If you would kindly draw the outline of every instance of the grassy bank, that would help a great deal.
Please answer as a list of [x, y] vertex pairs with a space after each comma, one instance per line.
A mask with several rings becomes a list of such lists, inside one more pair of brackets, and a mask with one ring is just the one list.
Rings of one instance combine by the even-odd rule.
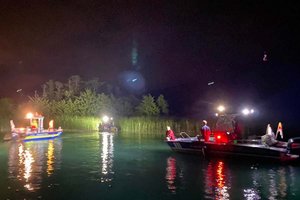
[[9, 118], [1, 117], [0, 120], [0, 132], [6, 132], [10, 130], [10, 121], [9, 123], [10, 119]]
[[55, 124], [54, 126], [56, 127], [61, 126], [64, 130], [71, 131], [93, 131], [98, 130], [98, 126], [100, 121], [100, 119], [95, 117], [81, 117], [59, 116], [61, 117], [56, 117], [54, 118]]
[[[129, 118], [122, 118], [115, 122], [121, 132], [128, 133], [136, 133], [148, 135], [159, 134], [164, 134], [166, 130], [166, 126], [170, 126], [177, 134], [181, 132], [186, 132], [192, 135], [199, 133], [200, 127], [199, 122], [193, 120], [177, 119], [173, 118], [151, 117], [133, 117]], [[93, 131], [98, 130], [100, 119], [96, 117], [59, 116], [54, 118], [54, 127], [58, 128], [60, 126], [67, 131]], [[9, 119], [1, 118], [0, 121], [0, 132], [10, 131]], [[51, 118], [45, 118], [44, 123], [44, 127], [48, 129], [48, 123]], [[16, 126], [25, 126], [20, 124], [19, 120], [16, 120]]]
[[195, 120], [188, 120], [171, 118], [151, 117], [153, 118], [145, 117], [133, 117], [131, 118], [124, 118], [120, 119], [118, 123], [120, 127], [122, 132], [138, 133], [145, 134], [164, 134], [168, 125], [172, 128], [175, 133], [186, 132], [190, 134], [190, 135], [194, 135], [199, 132], [200, 128], [199, 122], [198, 124]]

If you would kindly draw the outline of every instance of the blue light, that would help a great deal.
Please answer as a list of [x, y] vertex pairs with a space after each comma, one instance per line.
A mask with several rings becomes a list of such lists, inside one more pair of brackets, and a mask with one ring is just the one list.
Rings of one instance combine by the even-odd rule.
[[141, 73], [140, 73], [136, 71], [125, 71], [127, 72], [123, 72], [120, 76], [121, 82], [122, 82], [124, 87], [129, 90], [135, 92], [142, 92], [145, 88], [145, 81]]

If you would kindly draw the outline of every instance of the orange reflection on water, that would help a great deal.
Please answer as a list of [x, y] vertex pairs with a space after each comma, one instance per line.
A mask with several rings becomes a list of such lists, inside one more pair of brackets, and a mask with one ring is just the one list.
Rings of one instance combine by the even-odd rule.
[[176, 177], [176, 159], [172, 157], [169, 157], [167, 160], [166, 177], [165, 177], [167, 184], [169, 190], [173, 193], [177, 192], [176, 191], [175, 181]]
[[205, 176], [205, 191], [207, 195], [215, 199], [225, 200], [230, 198], [228, 191], [230, 189], [229, 185], [226, 181], [225, 166], [224, 162], [220, 161], [219, 160], [216, 164], [211, 161], [208, 165]]
[[[55, 156], [55, 147], [53, 139], [48, 141], [34, 141], [25, 143], [21, 142], [17, 143], [18, 142], [11, 143], [8, 160], [8, 169], [9, 173], [8, 178], [12, 180], [18, 180], [23, 186], [25, 188], [30, 191], [34, 191], [40, 188], [42, 181], [43, 173], [45, 173], [49, 176], [53, 173], [55, 168], [54, 164], [58, 164], [60, 157]], [[55, 141], [58, 146], [58, 152], [60, 155], [60, 150], [61, 150], [59, 141]]]
[[55, 160], [54, 151], [54, 145], [53, 140], [50, 140], [49, 142], [47, 154], [47, 173], [49, 177], [53, 172], [54, 170], [54, 158]]

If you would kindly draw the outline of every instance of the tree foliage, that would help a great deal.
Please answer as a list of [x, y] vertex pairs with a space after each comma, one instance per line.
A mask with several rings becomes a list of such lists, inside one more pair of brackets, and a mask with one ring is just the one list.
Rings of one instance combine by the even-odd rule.
[[[42, 85], [42, 97], [37, 94], [31, 97], [30, 95], [27, 106], [35, 111], [43, 113], [44, 115], [55, 116], [99, 116], [103, 114], [107, 114], [116, 116], [133, 116], [137, 114], [145, 116], [157, 116], [161, 114], [168, 114], [168, 104], [163, 95], [161, 95], [156, 99], [150, 94], [143, 96], [141, 100], [133, 96], [121, 96], [117, 97], [113, 95], [113, 90], [115, 90], [112, 85], [101, 82], [96, 78], [84, 82], [77, 74], [69, 78], [66, 83], [63, 83], [58, 81], [50, 80]], [[98, 93], [100, 90], [100, 86], [106, 93], [102, 92]]]
[[149, 116], [155, 116], [159, 115], [159, 108], [155, 102], [155, 100], [153, 96], [149, 94], [144, 96], [141, 102], [138, 106], [137, 109], [139, 114]]
[[161, 95], [157, 98], [156, 102], [158, 107], [159, 107], [160, 111], [160, 113], [165, 115], [169, 113], [169, 106], [163, 95]]
[[7, 98], [1, 98], [0, 101], [0, 117], [3, 118], [7, 118], [11, 117], [14, 109], [14, 105], [11, 99]]

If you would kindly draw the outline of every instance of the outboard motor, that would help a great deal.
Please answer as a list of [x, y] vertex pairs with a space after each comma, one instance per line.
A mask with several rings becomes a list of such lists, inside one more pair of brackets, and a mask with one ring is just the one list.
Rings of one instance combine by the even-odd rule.
[[297, 138], [291, 138], [288, 140], [287, 149], [290, 155], [291, 154], [295, 154], [300, 155], [300, 137], [295, 137]]

